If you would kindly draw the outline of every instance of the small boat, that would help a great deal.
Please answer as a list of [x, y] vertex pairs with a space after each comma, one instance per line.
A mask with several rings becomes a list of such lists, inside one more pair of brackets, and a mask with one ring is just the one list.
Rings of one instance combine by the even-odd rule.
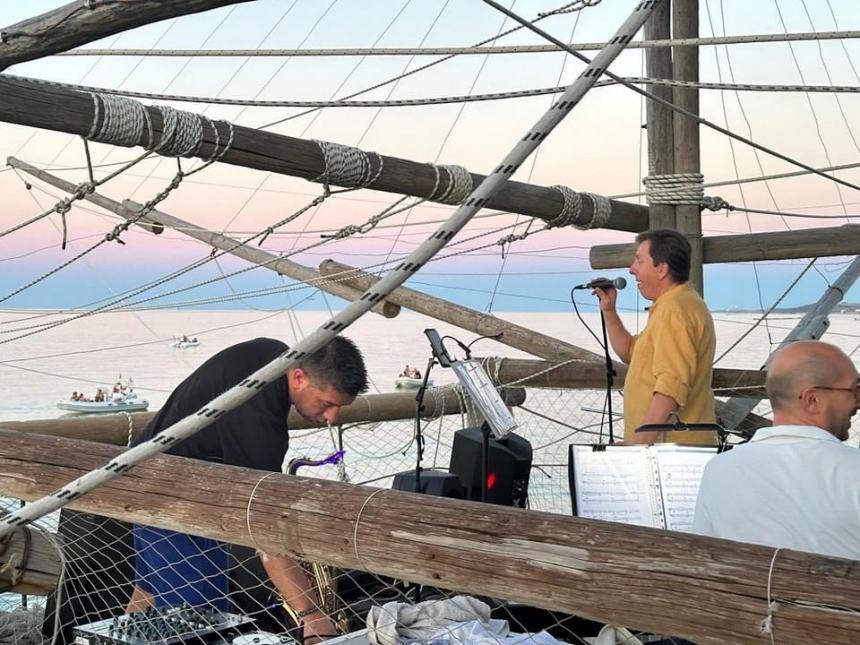
[[82, 395], [78, 398], [73, 397], [69, 399], [58, 401], [56, 405], [58, 409], [68, 412], [85, 414], [131, 412], [145, 411], [149, 404], [148, 400], [140, 398], [134, 390], [130, 383], [126, 384], [119, 381], [112, 387], [98, 388], [94, 399], [87, 399]]
[[189, 337], [186, 335], [174, 335], [174, 340], [170, 343], [170, 347], [182, 349], [199, 346], [200, 342], [197, 337]]
[[[423, 382], [423, 378], [416, 378], [404, 376], [400, 376], [395, 379], [395, 388], [399, 389], [416, 390], [420, 388]], [[432, 379], [428, 379], [427, 387], [432, 387], [433, 383]]]

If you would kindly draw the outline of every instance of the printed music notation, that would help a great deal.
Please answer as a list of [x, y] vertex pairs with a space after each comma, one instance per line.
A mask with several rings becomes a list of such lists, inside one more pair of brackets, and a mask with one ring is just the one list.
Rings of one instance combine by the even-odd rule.
[[577, 516], [682, 531], [691, 529], [699, 484], [705, 463], [717, 453], [713, 448], [679, 446], [664, 444], [652, 446], [610, 446], [601, 451], [594, 451], [591, 446], [571, 446], [573, 496]]

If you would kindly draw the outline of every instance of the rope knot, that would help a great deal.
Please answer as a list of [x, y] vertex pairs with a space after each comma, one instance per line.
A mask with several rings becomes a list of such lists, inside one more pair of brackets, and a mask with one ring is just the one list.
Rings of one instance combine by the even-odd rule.
[[72, 198], [64, 198], [55, 205], [54, 209], [58, 214], [64, 215], [71, 210]]
[[724, 200], [719, 196], [702, 196], [699, 207], [715, 212], [722, 210], [732, 210], [730, 204]]

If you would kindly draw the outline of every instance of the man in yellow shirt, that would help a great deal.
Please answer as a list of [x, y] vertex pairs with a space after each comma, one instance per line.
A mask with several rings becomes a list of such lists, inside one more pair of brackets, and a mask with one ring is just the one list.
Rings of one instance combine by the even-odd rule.
[[641, 295], [652, 302], [647, 325], [639, 335], [631, 335], [625, 328], [616, 310], [617, 291], [613, 288], [596, 289], [612, 349], [629, 366], [624, 385], [625, 443], [650, 443], [662, 441], [681, 443], [715, 444], [715, 433], [696, 431], [634, 433], [643, 424], [660, 424], [674, 421], [674, 415], [688, 423], [711, 423], [715, 421], [714, 397], [711, 387], [712, 370], [715, 350], [715, 332], [712, 318], [702, 298], [688, 283], [690, 267], [690, 245], [684, 236], [674, 230], [654, 230], [638, 234], [636, 255], [628, 271], [635, 277]]

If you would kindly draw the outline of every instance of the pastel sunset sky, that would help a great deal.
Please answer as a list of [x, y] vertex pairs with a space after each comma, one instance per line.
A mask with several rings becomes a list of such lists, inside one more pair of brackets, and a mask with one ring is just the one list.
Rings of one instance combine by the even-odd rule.
[[[87, 47], [118, 49], [218, 49], [469, 46], [513, 25], [479, 0], [260, 0], [155, 24], [104, 39]], [[5, 73], [69, 83], [169, 95], [276, 100], [326, 100], [355, 93], [435, 59], [431, 57], [228, 57], [55, 56], [11, 67]], [[462, 165], [475, 172], [488, 173], [550, 104], [550, 95], [457, 105], [372, 108], [330, 108], [294, 118], [302, 109], [225, 106], [173, 101], [175, 107], [290, 136], [333, 141], [412, 160]], [[569, 288], [596, 275], [587, 265], [588, 249], [596, 244], [632, 241], [632, 233], [566, 230], [538, 233], [504, 248], [494, 243], [512, 230], [495, 230], [519, 222], [514, 232], [524, 232], [528, 218], [504, 215], [475, 219], [442, 255], [457, 254], [430, 264], [409, 284], [481, 310], [569, 310]], [[647, 169], [642, 98], [624, 87], [595, 87], [514, 178], [545, 186], [559, 184], [611, 196], [638, 192]], [[856, 94], [763, 93], [702, 90], [701, 110], [704, 117], [815, 167], [860, 162], [860, 97]], [[36, 285], [0, 303], [3, 308], [82, 307], [174, 272], [209, 255], [211, 249], [172, 230], [158, 237], [137, 228], [123, 234], [124, 246], [111, 241]], [[189, 178], [159, 208], [191, 223], [243, 239], [290, 215], [321, 193], [319, 184], [218, 163]], [[836, 40], [701, 47], [701, 80], [718, 82], [860, 86], [860, 40]], [[552, 87], [573, 81], [583, 65], [562, 53], [461, 56], [363, 95], [375, 99], [426, 98]], [[118, 218], [86, 203], [67, 214], [69, 248], [61, 250], [61, 220], [56, 213], [0, 240], [0, 299], [92, 246], [117, 224]], [[701, 36], [847, 30], [860, 30], [856, 0], [701, 0]], [[290, 259], [312, 267], [328, 257], [375, 271], [414, 249], [452, 209], [424, 203], [387, 220], [371, 233], [299, 252]], [[707, 189], [738, 206], [831, 216], [860, 214], [860, 195], [817, 176]], [[807, 265], [804, 261], [706, 266], [706, 297], [714, 309], [769, 307]], [[269, 235], [262, 247], [273, 253], [293, 252], [323, 241], [319, 234], [365, 221], [396, 201], [399, 196], [366, 189], [335, 196]], [[86, 179], [84, 148], [79, 137], [0, 123], [0, 154], [15, 156], [77, 183]], [[793, 171], [797, 168], [702, 128], [702, 167], [707, 182]], [[634, 1], [605, 0], [583, 11], [553, 17], [539, 23], [557, 37], [573, 43], [606, 41], [634, 7]], [[64, 195], [36, 180], [29, 191], [20, 177], [10, 170], [0, 172], [0, 228], [6, 230], [46, 210]], [[146, 159], [99, 189], [108, 197], [146, 202], [166, 186], [176, 167], [175, 159]], [[759, 215], [704, 213], [704, 235], [843, 225], [854, 219], [812, 220]], [[282, 287], [290, 282], [260, 268], [156, 301], [163, 306], [182, 306], [243, 291]], [[813, 302], [848, 262], [846, 258], [822, 258], [783, 301], [786, 306]], [[144, 299], [249, 266], [242, 261], [225, 257], [141, 295]], [[0, 3], [0, 26], [4, 27], [64, 3], [45, 0]], [[142, 151], [91, 144], [96, 176], [101, 178]], [[623, 76], [644, 76], [642, 48], [624, 52], [611, 70]], [[197, 306], [283, 306], [288, 295], [281, 293]], [[506, 4], [529, 19], [558, 5], [551, 2], [521, 1]], [[543, 44], [537, 36], [519, 30], [497, 44]], [[641, 306], [630, 287], [621, 301], [625, 307]], [[839, 171], [841, 178], [860, 183], [860, 169]], [[313, 294], [306, 288], [290, 294], [294, 300]], [[860, 288], [853, 288], [846, 299], [860, 302]], [[318, 296], [303, 306], [325, 308]]]

